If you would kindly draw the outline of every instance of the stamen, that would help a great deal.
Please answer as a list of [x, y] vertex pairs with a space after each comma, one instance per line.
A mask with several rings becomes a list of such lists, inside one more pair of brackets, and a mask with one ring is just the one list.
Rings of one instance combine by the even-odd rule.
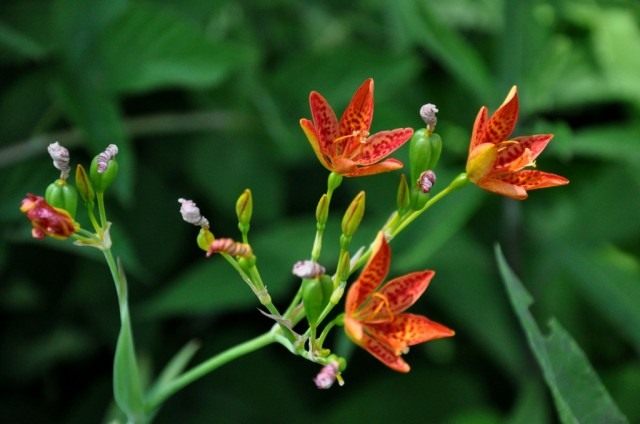
[[392, 311], [391, 310], [388, 299], [386, 296], [380, 293], [373, 293], [372, 296], [381, 299], [381, 303], [374, 308], [374, 314], [378, 314], [382, 309], [383, 308], [385, 308], [389, 317], [390, 320], [393, 320], [394, 315]]

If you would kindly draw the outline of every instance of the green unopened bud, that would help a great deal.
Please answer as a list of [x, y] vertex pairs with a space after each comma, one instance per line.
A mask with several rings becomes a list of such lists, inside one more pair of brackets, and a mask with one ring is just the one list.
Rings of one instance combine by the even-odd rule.
[[252, 193], [251, 193], [250, 189], [245, 189], [242, 194], [238, 198], [236, 204], [236, 213], [238, 220], [238, 227], [242, 233], [247, 233], [249, 229], [250, 223], [252, 217], [253, 205]]
[[348, 251], [343, 251], [340, 256], [336, 271], [337, 281], [334, 282], [343, 282], [347, 280], [349, 276], [350, 272], [350, 256]]
[[197, 243], [198, 247], [202, 249], [203, 251], [208, 252], [209, 248], [211, 244], [215, 239], [213, 233], [207, 228], [202, 227], [200, 230], [197, 237]]
[[71, 185], [67, 183], [65, 179], [58, 179], [48, 186], [45, 192], [45, 199], [50, 205], [67, 211], [73, 219], [75, 217], [77, 207], [78, 197], [76, 189]]
[[409, 209], [410, 203], [410, 193], [406, 178], [404, 174], [401, 174], [400, 178], [400, 182], [397, 191], [397, 208], [400, 213], [404, 212]]
[[92, 184], [83, 166], [78, 164], [76, 168], [75, 180], [78, 191], [83, 201], [89, 205], [93, 204], [95, 196], [95, 192]]
[[323, 226], [326, 224], [328, 218], [329, 206], [329, 202], [327, 194], [323, 194], [318, 203], [316, 209], [316, 219], [318, 225]]
[[104, 193], [116, 178], [118, 170], [118, 164], [115, 160], [115, 157], [118, 152], [117, 146], [111, 143], [105, 150], [99, 154], [92, 160], [89, 173], [94, 189], [98, 193]]
[[353, 200], [346, 211], [342, 221], [342, 232], [345, 236], [350, 237], [355, 233], [361, 222], [365, 211], [365, 192], [361, 191]]

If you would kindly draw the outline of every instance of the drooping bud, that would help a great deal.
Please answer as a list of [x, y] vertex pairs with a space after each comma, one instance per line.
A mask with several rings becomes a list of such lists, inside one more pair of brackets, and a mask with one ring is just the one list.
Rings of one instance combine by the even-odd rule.
[[365, 192], [361, 191], [353, 200], [349, 206], [342, 219], [342, 234], [350, 238], [355, 233], [361, 222], [365, 211]]
[[232, 256], [247, 257], [253, 256], [252, 250], [249, 244], [237, 242], [232, 239], [228, 238], [220, 238], [214, 240], [210, 245], [207, 252], [207, 257], [208, 257], [215, 253], [224, 253], [228, 254]]
[[65, 180], [68, 178], [70, 171], [70, 157], [68, 149], [64, 147], [57, 142], [48, 145], [47, 150], [53, 162], [54, 167], [60, 171], [60, 179]]
[[61, 239], [65, 239], [71, 236], [78, 229], [78, 225], [76, 224], [71, 216], [66, 210], [57, 208], [49, 205], [43, 197], [30, 194], [21, 201], [20, 211], [23, 212], [32, 223], [32, 236], [38, 239], [42, 239], [46, 236]]
[[95, 192], [92, 184], [85, 170], [82, 165], [78, 164], [76, 168], [75, 180], [78, 190], [83, 201], [87, 204], [92, 205], [95, 197]]
[[253, 203], [252, 194], [249, 189], [245, 189], [242, 194], [238, 198], [236, 204], [236, 212], [238, 220], [238, 225], [241, 232], [244, 233], [248, 232], [253, 210]]
[[191, 200], [180, 198], [179, 197], [178, 201], [181, 205], [180, 209], [180, 213], [184, 221], [186, 222], [202, 228], [209, 228], [209, 222], [206, 217], [202, 216], [199, 209], [196, 205], [196, 203]]
[[317, 262], [309, 260], [303, 260], [297, 262], [293, 265], [292, 272], [297, 277], [305, 279], [316, 278], [320, 276], [325, 274], [325, 268]]
[[439, 111], [435, 104], [427, 103], [421, 107], [419, 113], [421, 117], [425, 123], [427, 129], [430, 133], [434, 131], [437, 123], [437, 118], [436, 113]]
[[66, 182], [66, 180], [61, 178], [55, 181], [48, 186], [45, 192], [45, 198], [48, 203], [54, 207], [66, 210], [70, 214], [73, 219], [76, 213], [78, 200], [78, 195], [76, 189], [71, 185]]
[[318, 203], [316, 209], [316, 220], [319, 225], [323, 226], [327, 223], [329, 208], [329, 202], [327, 194], [323, 194]]
[[399, 212], [404, 212], [409, 208], [410, 204], [410, 193], [407, 181], [405, 175], [401, 173], [399, 185], [397, 191], [397, 208]]
[[418, 188], [424, 193], [429, 193], [436, 181], [436, 174], [431, 170], [427, 170], [422, 173], [418, 179], [417, 184]]
[[103, 193], [113, 182], [117, 176], [118, 168], [118, 164], [115, 160], [115, 157], [118, 152], [118, 147], [114, 144], [110, 144], [106, 149], [95, 157], [92, 161], [89, 174], [94, 188], [97, 193]]

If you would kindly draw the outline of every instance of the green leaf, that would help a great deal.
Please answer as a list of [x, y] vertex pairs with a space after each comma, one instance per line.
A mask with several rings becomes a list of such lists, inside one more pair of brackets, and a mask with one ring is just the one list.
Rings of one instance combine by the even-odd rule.
[[560, 418], [563, 423], [628, 423], [627, 419], [616, 406], [587, 359], [584, 353], [562, 326], [553, 319], [549, 322], [550, 332], [547, 336], [543, 335], [529, 309], [534, 301], [508, 265], [499, 246], [495, 246], [495, 253], [501, 275], [514, 310], [520, 321], [531, 349], [543, 373], [544, 378], [551, 391]]
[[101, 41], [110, 83], [115, 90], [127, 92], [140, 92], [155, 88], [175, 85], [191, 87], [205, 87], [219, 82], [233, 71], [255, 60], [255, 52], [243, 44], [227, 41], [220, 41], [208, 39], [202, 30], [192, 23], [173, 14], [157, 5], [134, 3], [122, 15], [109, 26], [101, 36]]
[[153, 385], [147, 393], [147, 399], [153, 398], [157, 393], [162, 391], [165, 385], [181, 374], [189, 362], [200, 348], [200, 343], [194, 340], [192, 340], [185, 345], [179, 350], [167, 364], [158, 377]]

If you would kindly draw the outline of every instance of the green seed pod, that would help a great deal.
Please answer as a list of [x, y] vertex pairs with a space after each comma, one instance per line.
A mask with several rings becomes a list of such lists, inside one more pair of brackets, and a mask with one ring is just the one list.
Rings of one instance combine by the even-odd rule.
[[305, 313], [310, 326], [315, 327], [320, 316], [327, 302], [325, 298], [322, 281], [316, 278], [317, 279], [304, 279], [302, 282], [302, 297]]
[[355, 233], [361, 222], [365, 211], [365, 192], [361, 191], [353, 200], [349, 206], [343, 217], [342, 224], [342, 232], [345, 236], [350, 237]]
[[85, 203], [90, 205], [93, 204], [95, 197], [95, 192], [92, 184], [83, 166], [78, 164], [76, 168], [75, 181], [79, 192], [82, 199]]
[[208, 251], [211, 243], [216, 239], [209, 229], [205, 228], [201, 228], [196, 239], [198, 247], [206, 252]]
[[113, 159], [111, 159], [107, 162], [106, 167], [103, 172], [99, 172], [99, 162], [102, 156], [98, 155], [91, 162], [89, 175], [94, 188], [97, 193], [104, 193], [116, 178], [118, 170], [118, 163]]
[[78, 199], [76, 188], [69, 184], [63, 179], [58, 179], [47, 187], [45, 194], [45, 200], [52, 206], [66, 210], [74, 219], [76, 214]]

